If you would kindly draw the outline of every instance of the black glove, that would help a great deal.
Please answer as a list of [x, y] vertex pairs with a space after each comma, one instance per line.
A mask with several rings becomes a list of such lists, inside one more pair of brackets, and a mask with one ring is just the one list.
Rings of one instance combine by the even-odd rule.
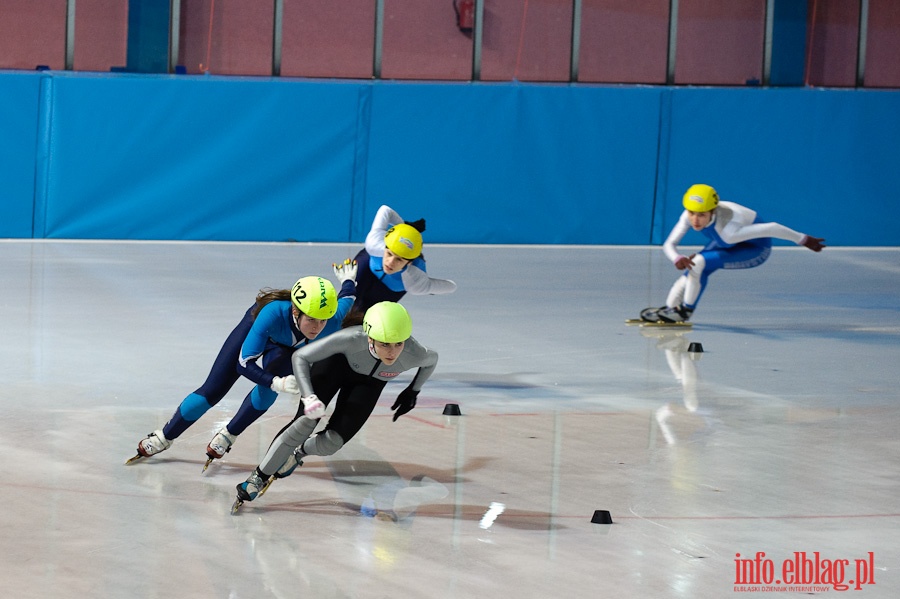
[[815, 252], [819, 252], [826, 247], [824, 243], [824, 238], [815, 238], [805, 234], [800, 243], [804, 246]]
[[426, 223], [424, 218], [413, 221], [405, 221], [404, 224], [411, 226], [421, 233], [423, 233], [426, 229]]
[[407, 388], [402, 391], [398, 396], [391, 408], [391, 410], [396, 410], [393, 418], [394, 423], [402, 415], [407, 413], [415, 407], [417, 397], [420, 392]]

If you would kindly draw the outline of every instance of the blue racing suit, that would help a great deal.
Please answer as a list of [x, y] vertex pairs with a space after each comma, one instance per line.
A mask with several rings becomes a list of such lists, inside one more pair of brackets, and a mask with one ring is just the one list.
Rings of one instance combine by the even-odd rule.
[[[254, 318], [251, 307], [228, 337], [219, 352], [205, 382], [196, 390], [185, 398], [162, 430], [167, 440], [174, 440], [224, 397], [242, 375], [257, 384], [245, 398], [237, 413], [226, 427], [231, 434], [238, 435], [267, 411], [278, 396], [271, 388], [274, 377], [292, 375], [291, 355], [295, 349], [311, 343], [296, 327], [291, 311], [292, 303], [288, 300], [278, 300], [265, 305]], [[344, 285], [336, 314], [328, 321], [316, 341], [340, 330], [342, 321], [352, 306], [355, 299], [350, 293], [352, 283]]]

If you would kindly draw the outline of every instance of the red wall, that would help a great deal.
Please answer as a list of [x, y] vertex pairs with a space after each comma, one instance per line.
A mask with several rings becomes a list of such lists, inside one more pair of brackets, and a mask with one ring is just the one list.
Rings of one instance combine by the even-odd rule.
[[357, 78], [364, 79], [372, 76], [374, 56], [374, 39], [375, 3], [371, 0], [342, 0], [338, 2], [323, 2], [319, 0], [293, 0], [284, 3], [281, 76]]
[[868, 37], [866, 47], [865, 78], [865, 87], [900, 87], [900, 3], [896, 0], [869, 0], [869, 18]]
[[582, 24], [579, 59], [579, 82], [642, 83], [662, 84], [666, 83], [669, 19], [669, 0], [584, 0], [582, 7]]
[[272, 74], [272, 58], [274, 31], [274, 0], [256, 0], [249, 2], [242, 0], [183, 0], [180, 32], [179, 63], [185, 66], [188, 73], [198, 73], [207, 72], [228, 75], [257, 75], [268, 76]]
[[[670, 0], [583, 0], [576, 81], [587, 83], [664, 84], [667, 76]], [[742, 85], [762, 79], [766, 0], [679, 0], [674, 81], [677, 85]], [[571, 74], [573, 0], [485, 0], [480, 79], [487, 81], [569, 82]], [[294, 77], [372, 79], [375, 59], [375, 2], [371, 0], [284, 0], [280, 75]], [[272, 76], [276, 0], [181, 0], [178, 62], [190, 73]], [[467, 81], [473, 77], [473, 33], [459, 30], [452, 0], [385, 0], [380, 76], [385, 79]], [[0, 69], [33, 69], [38, 65], [65, 69], [67, 0], [0, 0]], [[860, 0], [808, 0], [806, 83], [813, 86], [854, 87], [857, 82]], [[102, 72], [127, 63], [128, 0], [76, 0], [73, 70]], [[900, 0], [870, 0], [864, 83], [865, 87], [900, 87]]]
[[85, 71], [109, 71], [111, 67], [127, 65], [128, 3], [121, 0], [76, 0], [75, 39], [73, 63], [74, 70]]
[[844, 87], [855, 87], [858, 55], [859, 25], [859, 0], [808, 0], [807, 54], [806, 83], [813, 86]]
[[675, 84], [745, 85], [749, 80], [762, 80], [764, 34], [765, 30], [765, 0], [760, 0], [680, 0], [679, 4], [675, 74]]
[[39, 65], [46, 65], [53, 69], [63, 69], [65, 65], [66, 0], [0, 0], [0, 68], [11, 69], [33, 69]]

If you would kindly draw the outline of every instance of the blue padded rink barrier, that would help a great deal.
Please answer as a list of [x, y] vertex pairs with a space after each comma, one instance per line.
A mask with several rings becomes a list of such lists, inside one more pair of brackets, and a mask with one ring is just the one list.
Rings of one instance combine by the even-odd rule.
[[[286, 395], [240, 437], [233, 450], [201, 475], [207, 441], [234, 414], [250, 384], [245, 380], [161, 455], [126, 467], [140, 438], [163, 425], [182, 399], [203, 381], [222, 342], [262, 287], [288, 287], [301, 275], [330, 273], [330, 264], [356, 252], [357, 244], [0, 241], [4, 372], [0, 466], [4, 475], [1, 577], [6, 596], [21, 599], [68, 596], [229, 598], [728, 597], [737, 592], [775, 590], [783, 597], [833, 593], [847, 586], [858, 598], [897, 597], [900, 590], [899, 366], [900, 362], [900, 249], [829, 248], [817, 255], [802, 248], [776, 247], [768, 263], [754, 270], [715, 273], [690, 329], [669, 332], [628, 327], [622, 322], [647, 306], [661, 304], [676, 273], [657, 247], [427, 245], [429, 272], [460, 284], [452, 296], [406, 297], [417, 339], [440, 352], [440, 365], [411, 413], [392, 423], [389, 407], [404, 382], [391, 383], [361, 434], [330, 459], [315, 458], [231, 517], [234, 488], [257, 465], [275, 433], [294, 413], [297, 401]], [[596, 511], [609, 511], [613, 524], [592, 523]], [[460, 417], [442, 415], [447, 403], [459, 403]], [[689, 343], [701, 343], [705, 352], [686, 352]]]

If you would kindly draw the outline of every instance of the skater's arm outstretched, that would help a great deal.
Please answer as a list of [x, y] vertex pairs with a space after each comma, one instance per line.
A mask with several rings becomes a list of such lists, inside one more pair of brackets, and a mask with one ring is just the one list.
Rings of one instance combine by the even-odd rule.
[[[385, 269], [385, 275], [399, 275], [403, 290], [414, 295], [432, 295], [453, 293], [457, 287], [455, 281], [430, 277], [427, 273], [426, 261], [421, 254], [421, 234], [425, 229], [425, 219], [420, 219], [413, 222], [405, 222], [397, 212], [387, 205], [382, 205], [376, 214], [371, 229], [366, 238], [365, 248], [369, 255], [378, 258], [385, 256], [385, 249], [404, 259], [402, 267], [390, 272]], [[389, 236], [389, 230], [398, 225], [404, 225], [396, 230], [403, 229], [417, 239], [405, 239], [406, 234]]]
[[763, 222], [743, 225], [732, 223], [722, 228], [721, 235], [722, 239], [729, 244], [735, 244], [753, 239], [766, 238], [774, 238], [792, 242], [806, 247], [814, 251], [819, 252], [825, 247], [823, 238], [815, 238], [789, 228], [776, 222]]

